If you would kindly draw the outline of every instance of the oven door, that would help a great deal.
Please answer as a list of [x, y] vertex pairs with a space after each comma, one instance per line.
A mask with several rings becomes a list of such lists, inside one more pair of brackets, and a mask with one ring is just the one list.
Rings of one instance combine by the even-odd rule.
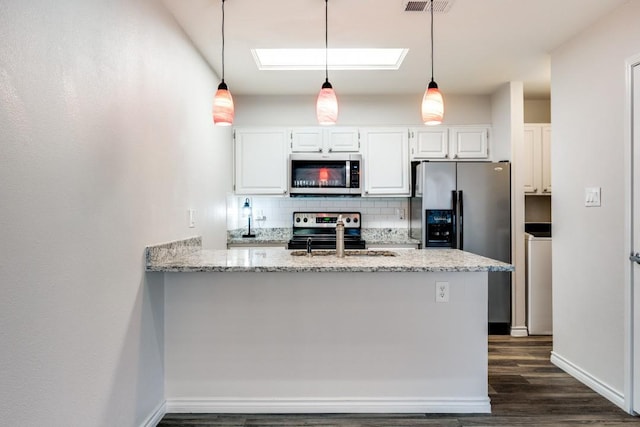
[[361, 195], [362, 191], [360, 185], [360, 175], [361, 155], [343, 155], [337, 156], [307, 155], [291, 155], [290, 162], [290, 194], [294, 196], [299, 195]]

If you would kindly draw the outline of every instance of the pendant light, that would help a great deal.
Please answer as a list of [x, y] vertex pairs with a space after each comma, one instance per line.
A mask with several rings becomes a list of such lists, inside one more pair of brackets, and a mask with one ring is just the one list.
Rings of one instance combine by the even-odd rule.
[[430, 1], [431, 13], [431, 80], [423, 97], [422, 104], [422, 118], [425, 125], [437, 125], [442, 124], [444, 112], [444, 105], [443, 98], [433, 77], [434, 73], [433, 48], [433, 16], [434, 12], [433, 7], [433, 0]]
[[328, 79], [328, 0], [325, 0], [325, 81], [317, 97], [316, 110], [317, 119], [320, 125], [333, 125], [337, 122], [338, 108], [338, 104], [335, 92], [331, 84]]
[[214, 98], [213, 105], [213, 119], [215, 125], [226, 126], [232, 125], [234, 118], [234, 106], [233, 99], [224, 79], [225, 73], [224, 59], [225, 47], [224, 27], [225, 19], [224, 6], [225, 0], [222, 0], [222, 78]]

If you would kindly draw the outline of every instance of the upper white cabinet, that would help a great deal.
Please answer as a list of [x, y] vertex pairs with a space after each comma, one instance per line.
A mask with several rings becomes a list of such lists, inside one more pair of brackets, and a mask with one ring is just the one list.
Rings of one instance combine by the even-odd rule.
[[411, 129], [409, 133], [411, 141], [411, 154], [413, 159], [443, 159], [447, 158], [449, 152], [448, 129], [446, 128], [436, 127], [438, 128]]
[[524, 128], [524, 137], [523, 141], [524, 149], [524, 160], [522, 170], [524, 182], [523, 189], [526, 194], [539, 195], [551, 195], [551, 189], [550, 151], [551, 137], [551, 126], [548, 124], [526, 124]]
[[410, 196], [410, 166], [408, 133], [406, 128], [365, 128], [361, 130], [364, 178], [364, 196]]
[[320, 127], [308, 127], [304, 128], [294, 128], [290, 130], [291, 148], [291, 152], [318, 152], [322, 153], [339, 152], [358, 152], [360, 148], [358, 128], [344, 127], [318, 128]]
[[236, 128], [234, 132], [234, 144], [235, 176], [234, 189], [236, 194], [284, 195], [288, 193], [287, 179], [288, 175], [288, 158], [289, 148], [287, 131], [283, 128]]
[[438, 126], [433, 128], [416, 128], [410, 129], [409, 134], [411, 138], [411, 159], [445, 159], [449, 160], [466, 159], [486, 159], [489, 157], [488, 140], [489, 128], [486, 126], [464, 126], [442, 127]]
[[489, 131], [487, 127], [468, 127], [453, 127], [449, 128], [450, 146], [450, 158], [457, 159], [484, 159], [488, 158], [488, 133]]

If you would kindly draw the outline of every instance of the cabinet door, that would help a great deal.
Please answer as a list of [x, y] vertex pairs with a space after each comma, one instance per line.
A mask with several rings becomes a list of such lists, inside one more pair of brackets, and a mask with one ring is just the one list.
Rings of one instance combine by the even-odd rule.
[[522, 173], [523, 181], [523, 189], [525, 193], [536, 194], [540, 189], [540, 169], [541, 155], [540, 146], [541, 130], [539, 126], [525, 126], [524, 129], [523, 148], [524, 146], [523, 155]]
[[455, 159], [484, 159], [488, 158], [488, 128], [484, 127], [453, 127], [449, 129], [450, 141], [450, 149], [451, 153], [449, 157]]
[[408, 196], [410, 192], [410, 168], [408, 134], [406, 128], [372, 128], [363, 130], [361, 134], [363, 141], [363, 160], [365, 196]]
[[287, 164], [288, 148], [287, 133], [285, 129], [236, 129], [234, 133], [235, 145], [235, 194], [258, 194], [281, 195], [287, 194], [288, 190], [287, 181]]
[[323, 146], [323, 133], [321, 128], [293, 128], [290, 133], [291, 141], [291, 152], [322, 152]]
[[325, 129], [325, 141], [326, 151], [331, 152], [358, 152], [360, 148], [359, 133], [358, 128], [342, 127]]
[[542, 192], [545, 194], [551, 194], [551, 127], [547, 125], [543, 125], [541, 131], [541, 182]]
[[410, 130], [412, 145], [411, 153], [413, 159], [438, 159], [447, 158], [448, 152], [448, 132], [446, 128], [439, 128], [437, 129], [414, 129]]

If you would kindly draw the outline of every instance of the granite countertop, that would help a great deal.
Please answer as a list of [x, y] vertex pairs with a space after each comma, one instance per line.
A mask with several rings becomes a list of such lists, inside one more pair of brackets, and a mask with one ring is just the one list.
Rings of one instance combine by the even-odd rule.
[[[262, 228], [252, 229], [252, 233], [257, 236], [254, 238], [242, 238], [242, 234], [246, 234], [246, 228], [242, 229], [230, 230], [227, 233], [227, 245], [245, 246], [270, 245], [286, 245], [292, 236], [292, 228]], [[362, 228], [362, 237], [368, 245], [419, 245], [420, 241], [409, 237], [407, 228]]]
[[309, 257], [304, 254], [300, 256], [292, 255], [292, 251], [281, 248], [265, 248], [214, 250], [203, 250], [201, 237], [152, 246], [146, 248], [146, 271], [154, 272], [466, 272], [513, 271], [512, 265], [459, 250], [443, 249], [372, 251], [380, 256], [360, 256], [364, 251], [346, 251], [348, 255], [342, 259], [333, 255], [320, 255], [326, 251], [317, 251], [316, 255]]

